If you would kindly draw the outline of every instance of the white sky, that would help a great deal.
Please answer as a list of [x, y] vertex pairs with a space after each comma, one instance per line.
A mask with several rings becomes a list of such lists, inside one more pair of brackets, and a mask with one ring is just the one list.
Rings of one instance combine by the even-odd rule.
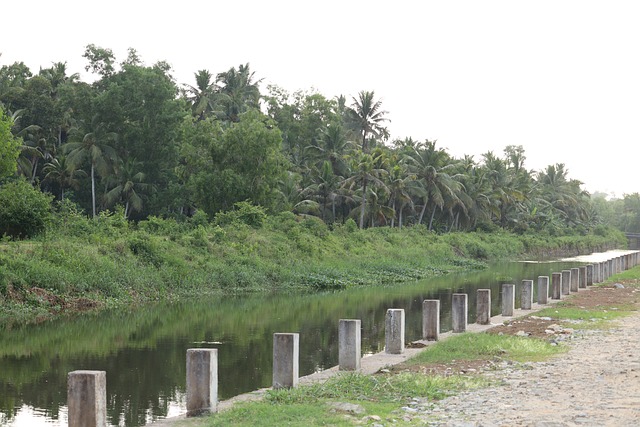
[[206, 68], [214, 74], [248, 62], [258, 78], [264, 78], [263, 94], [269, 82], [291, 91], [314, 88], [329, 98], [342, 94], [350, 99], [361, 90], [374, 90], [389, 113], [391, 137], [435, 140], [457, 158], [469, 153], [478, 161], [487, 150], [501, 156], [506, 145], [523, 145], [526, 157], [525, 167], [538, 171], [553, 163], [565, 163], [570, 177], [584, 182], [586, 191], [621, 195], [640, 191], [637, 169], [640, 161], [640, 1], [574, 0], [499, 1], [475, 0], [412, 1], [342, 0], [305, 1], [253, 0], [184, 2], [139, 0], [99, 2], [88, 0], [24, 0], [3, 5], [0, 66], [23, 60], [34, 73], [56, 61], [67, 61], [69, 73], [80, 72], [86, 82], [91, 79], [84, 73], [84, 47], [90, 43], [113, 50], [118, 61], [125, 60], [127, 48], [134, 47], [147, 65], [163, 59], [172, 65], [177, 82], [195, 84], [194, 72]]

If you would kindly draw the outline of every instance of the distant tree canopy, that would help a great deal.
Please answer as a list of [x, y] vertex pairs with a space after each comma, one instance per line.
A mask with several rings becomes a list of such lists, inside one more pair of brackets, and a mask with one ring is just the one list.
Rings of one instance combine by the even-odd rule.
[[64, 61], [33, 73], [22, 61], [0, 67], [0, 178], [25, 178], [32, 186], [75, 204], [91, 215], [121, 206], [127, 217], [136, 220], [152, 215], [182, 218], [203, 210], [210, 219], [243, 203], [258, 205], [270, 213], [285, 211], [316, 216], [328, 223], [353, 220], [361, 227], [422, 225], [434, 231], [507, 229], [516, 232], [585, 233], [606, 222], [625, 230], [640, 230], [640, 205], [638, 193], [617, 201], [594, 199], [581, 188], [582, 182], [570, 178], [565, 164], [551, 164], [540, 172], [526, 169], [524, 147], [517, 145], [506, 146], [502, 155], [487, 151], [479, 160], [467, 155], [456, 159], [432, 140], [391, 139], [384, 102], [373, 90], [364, 90], [354, 95], [329, 98], [312, 90], [291, 92], [269, 85], [265, 93], [249, 62], [217, 73], [199, 69], [190, 84], [176, 82], [166, 61], [147, 66], [133, 48], [120, 63], [110, 49], [88, 44], [83, 55], [96, 80], [90, 84], [81, 81], [78, 74], [69, 74]]

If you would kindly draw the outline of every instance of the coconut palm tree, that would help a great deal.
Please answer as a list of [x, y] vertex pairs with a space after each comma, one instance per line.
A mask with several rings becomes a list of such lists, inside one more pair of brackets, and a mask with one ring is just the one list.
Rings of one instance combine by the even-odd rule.
[[95, 188], [96, 172], [105, 178], [113, 169], [112, 165], [116, 162], [118, 157], [116, 151], [110, 144], [117, 140], [117, 135], [113, 132], [108, 131], [105, 124], [99, 121], [98, 117], [94, 116], [92, 120], [90, 132], [85, 133], [76, 141], [70, 141], [63, 146], [67, 159], [73, 167], [79, 168], [84, 165], [87, 159], [90, 165], [91, 190], [92, 198], [92, 214], [95, 219], [96, 215], [96, 192]]
[[390, 206], [394, 213], [390, 225], [393, 229], [395, 225], [396, 216], [398, 219], [398, 227], [401, 229], [403, 225], [403, 214], [405, 207], [413, 204], [410, 191], [410, 188], [414, 182], [415, 184], [416, 176], [412, 174], [407, 174], [404, 166], [400, 164], [396, 164], [390, 170], [388, 179], [389, 181], [388, 186], [390, 194], [389, 198], [391, 206]]
[[227, 71], [217, 75], [216, 83], [219, 85], [220, 103], [222, 109], [223, 119], [234, 122], [238, 122], [240, 114], [250, 109], [259, 107], [260, 94], [259, 87], [262, 79], [254, 81], [254, 72], [250, 71], [249, 63], [241, 65], [237, 68], [233, 67]]
[[131, 158], [125, 162], [121, 161], [115, 173], [107, 178], [108, 186], [112, 187], [105, 195], [105, 201], [108, 206], [112, 206], [119, 202], [124, 202], [124, 215], [127, 219], [132, 211], [142, 212], [144, 193], [154, 189], [152, 185], [144, 182], [145, 178], [145, 174], [140, 171], [142, 163]]
[[459, 190], [460, 184], [457, 178], [449, 174], [455, 172], [456, 165], [445, 151], [441, 149], [436, 149], [436, 141], [427, 141], [410, 151], [406, 161], [410, 172], [416, 176], [416, 180], [419, 185], [414, 187], [415, 192], [422, 200], [422, 208], [418, 220], [418, 224], [422, 223], [428, 205], [431, 204], [433, 208], [428, 229], [432, 229], [434, 216], [437, 208], [443, 209], [447, 198], [457, 202], [458, 198], [455, 192]]
[[59, 187], [61, 200], [64, 201], [65, 190], [66, 188], [79, 189], [79, 178], [87, 176], [84, 171], [76, 169], [69, 164], [68, 164], [65, 156], [59, 156], [59, 157], [51, 159], [51, 161], [46, 163], [43, 168], [43, 172], [45, 175], [44, 182], [51, 182], [56, 183]]
[[191, 105], [192, 113], [201, 121], [215, 111], [215, 107], [216, 93], [218, 89], [217, 85], [213, 80], [213, 76], [208, 70], [204, 69], [195, 73], [196, 86], [186, 85], [183, 91], [187, 100]]
[[367, 145], [368, 137], [371, 137], [384, 139], [388, 138], [388, 129], [382, 124], [390, 120], [386, 117], [387, 111], [382, 110], [382, 104], [381, 100], [375, 100], [375, 96], [374, 91], [360, 91], [357, 98], [352, 98], [352, 106], [347, 109], [347, 117], [348, 121], [361, 138], [362, 144], [362, 150], [364, 153], [368, 152]]
[[388, 191], [384, 182], [381, 178], [388, 173], [384, 168], [376, 167], [383, 153], [376, 153], [376, 155], [365, 153], [360, 153], [353, 161], [352, 175], [344, 181], [343, 186], [348, 187], [353, 191], [357, 185], [360, 189], [360, 202], [359, 225], [360, 229], [364, 228], [365, 221], [366, 203], [370, 186], [375, 186], [380, 187]]
[[319, 140], [320, 144], [316, 145], [310, 145], [305, 148], [314, 158], [317, 161], [321, 164], [326, 160], [330, 161], [332, 171], [339, 175], [343, 175], [347, 172], [348, 167], [345, 155], [352, 149], [352, 144], [346, 137], [343, 126], [335, 122], [331, 122], [326, 128], [322, 129]]

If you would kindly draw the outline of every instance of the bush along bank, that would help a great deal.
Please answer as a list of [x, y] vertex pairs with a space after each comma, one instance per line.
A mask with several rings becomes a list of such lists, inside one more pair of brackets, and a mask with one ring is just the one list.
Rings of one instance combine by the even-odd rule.
[[517, 235], [504, 232], [484, 232], [436, 234], [419, 225], [401, 229], [383, 227], [360, 230], [352, 220], [330, 227], [314, 217], [301, 217], [288, 213], [266, 217], [260, 210], [235, 211], [221, 215], [210, 223], [204, 215], [197, 215], [184, 222], [153, 217], [136, 224], [127, 221], [121, 213], [103, 212], [95, 221], [70, 208], [54, 216], [45, 233], [28, 240], [1, 240], [0, 245], [0, 325], [5, 326], [42, 321], [63, 314], [206, 294], [231, 294], [249, 292], [338, 290], [354, 286], [383, 286], [458, 271], [485, 268], [488, 261], [510, 259], [532, 253], [564, 253], [573, 254], [624, 246], [624, 236], [616, 231], [603, 229], [597, 234], [555, 237], [538, 235]]

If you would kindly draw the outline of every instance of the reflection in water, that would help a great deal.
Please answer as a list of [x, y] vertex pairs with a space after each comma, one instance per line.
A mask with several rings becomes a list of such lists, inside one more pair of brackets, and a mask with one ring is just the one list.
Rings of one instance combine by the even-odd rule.
[[272, 335], [276, 332], [300, 332], [300, 376], [336, 365], [338, 356], [338, 320], [345, 318], [362, 320], [362, 350], [365, 354], [383, 351], [385, 311], [389, 308], [404, 308], [406, 313], [406, 341], [420, 339], [422, 324], [422, 300], [441, 299], [441, 327], [444, 332], [451, 327], [451, 294], [469, 293], [469, 319], [475, 319], [475, 289], [492, 288], [493, 315], [500, 312], [499, 292], [501, 283], [516, 283], [516, 299], [522, 281], [577, 266], [579, 260], [567, 260], [559, 263], [504, 263], [485, 271], [444, 276], [409, 284], [385, 287], [360, 288], [337, 292], [307, 295], [285, 294], [219, 298], [141, 307], [125, 312], [103, 313], [0, 332], [0, 425], [66, 425], [66, 382], [68, 372], [81, 369], [102, 370], [107, 372], [108, 417], [111, 425], [139, 426], [160, 418], [176, 415], [185, 411], [186, 349], [200, 347], [219, 348], [219, 398], [223, 399], [271, 385], [272, 353]]

